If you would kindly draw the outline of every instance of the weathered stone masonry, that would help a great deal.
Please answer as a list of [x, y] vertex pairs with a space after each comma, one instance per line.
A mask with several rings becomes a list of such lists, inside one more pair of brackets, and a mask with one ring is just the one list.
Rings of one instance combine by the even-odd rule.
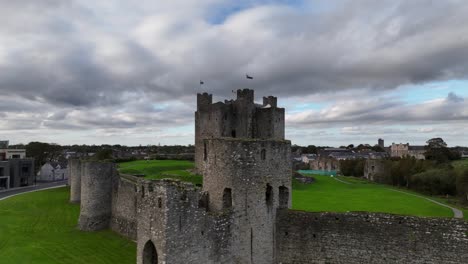
[[279, 258], [278, 263], [434, 263], [466, 263], [468, 259], [468, 240], [467, 235], [468, 225], [466, 221], [455, 219], [433, 218], [425, 218], [361, 212], [357, 213], [315, 213], [283, 210], [279, 214], [277, 225], [277, 247]]
[[[238, 100], [223, 104], [211, 104], [211, 94], [198, 95], [197, 125], [196, 152], [198, 170], [204, 172], [203, 187], [171, 180], [147, 180], [129, 175], [118, 175], [114, 164], [85, 161], [75, 161], [71, 167], [71, 201], [81, 200], [79, 229], [90, 231], [109, 228], [137, 242], [137, 264], [162, 263], [350, 263], [466, 263], [468, 248], [468, 223], [461, 220], [409, 217], [384, 214], [358, 213], [314, 213], [289, 210], [291, 203], [291, 175], [290, 142], [284, 139], [284, 110], [278, 110], [275, 97], [265, 97], [262, 107], [253, 103], [253, 90], [238, 90]], [[276, 109], [266, 115], [274, 118], [259, 118], [265, 109]], [[209, 128], [208, 121], [221, 117]], [[205, 113], [200, 112], [200, 108], [211, 109]], [[235, 128], [235, 135], [228, 135]], [[267, 129], [260, 131], [264, 124]], [[227, 106], [230, 110], [223, 112]]]

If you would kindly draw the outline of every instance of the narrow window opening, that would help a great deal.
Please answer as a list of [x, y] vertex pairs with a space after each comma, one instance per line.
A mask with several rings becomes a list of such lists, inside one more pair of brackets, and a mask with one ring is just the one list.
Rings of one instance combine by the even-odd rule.
[[270, 207], [273, 203], [273, 189], [271, 185], [269, 184], [267, 184], [265, 196], [267, 206]]
[[204, 155], [203, 153], [204, 161], [208, 160], [207, 159], [207, 149], [206, 142], [204, 142]]
[[288, 188], [284, 186], [280, 186], [279, 189], [279, 207], [282, 208], [288, 208], [289, 196], [289, 192]]
[[231, 136], [234, 138], [236, 138], [236, 130], [232, 130], [231, 132]]
[[267, 150], [263, 149], [261, 151], [261, 160], [265, 160], [266, 158], [266, 151]]
[[232, 190], [229, 188], [225, 188], [223, 194], [223, 209], [227, 209], [232, 207]]
[[158, 208], [162, 208], [162, 199], [160, 196], [158, 199]]

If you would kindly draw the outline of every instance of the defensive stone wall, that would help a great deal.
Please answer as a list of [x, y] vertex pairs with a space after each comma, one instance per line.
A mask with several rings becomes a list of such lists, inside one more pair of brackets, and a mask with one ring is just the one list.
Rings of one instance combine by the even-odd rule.
[[69, 171], [70, 187], [70, 202], [73, 203], [80, 203], [81, 199], [81, 169], [82, 163], [80, 159], [71, 159], [70, 158], [68, 167]]
[[137, 239], [137, 192], [138, 178], [134, 176], [120, 174], [113, 185], [112, 196], [112, 216], [110, 222], [110, 226], [112, 230], [124, 236], [136, 241]]
[[159, 263], [233, 263], [232, 259], [233, 255], [230, 245], [231, 240], [231, 214], [229, 210], [221, 212], [210, 212], [208, 208], [208, 196], [197, 187], [191, 184], [168, 180], [143, 181], [138, 189], [138, 220], [137, 263], [157, 263], [150, 261], [155, 260]]
[[431, 263], [435, 264], [446, 263], [465, 263], [468, 258], [468, 223], [462, 220], [441, 218], [423, 218], [371, 213], [315, 213], [284, 210], [278, 213], [276, 244], [278, 255], [278, 263], [357, 263]]
[[233, 263], [275, 263], [275, 225], [277, 208], [289, 208], [291, 201], [291, 175], [290, 142], [286, 140], [262, 140], [223, 138], [204, 140], [207, 146], [203, 190], [209, 193], [210, 199], [209, 206], [210, 210], [217, 211], [232, 209], [233, 213], [232, 252], [235, 252]]
[[109, 228], [110, 221], [112, 213], [112, 188], [118, 174], [115, 167], [115, 164], [111, 163], [96, 162], [92, 161], [83, 162], [81, 180], [81, 198], [80, 215], [78, 225], [80, 230], [89, 231], [94, 231]]

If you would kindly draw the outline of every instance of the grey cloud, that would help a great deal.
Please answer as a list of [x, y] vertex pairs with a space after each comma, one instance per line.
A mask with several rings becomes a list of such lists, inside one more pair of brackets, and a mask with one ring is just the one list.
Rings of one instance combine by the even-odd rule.
[[[194, 95], [202, 89], [213, 93], [217, 97], [232, 97], [231, 90], [248, 86], [256, 89], [257, 95], [275, 94], [283, 99], [346, 91], [351, 94], [357, 89], [366, 88], [378, 90], [392, 89], [402, 85], [452, 79], [467, 79], [468, 73], [468, 27], [459, 26], [468, 24], [468, 5], [463, 1], [320, 1], [331, 7], [324, 12], [310, 12], [305, 8], [284, 5], [287, 1], [249, 1], [222, 3], [213, 0], [183, 1], [141, 1], [137, 7], [127, 1], [50, 1], [19, 0], [2, 2], [0, 12], [0, 43], [5, 43], [0, 49], [0, 111], [21, 112], [29, 117], [41, 112], [40, 122], [16, 121], [12, 119], [1, 128], [30, 127], [68, 130], [106, 128], [124, 129], [163, 126], [182, 126], [193, 121]], [[466, 119], [466, 104], [456, 94], [449, 94], [444, 105], [418, 106], [433, 115], [431, 116], [394, 100], [357, 101], [348, 103], [337, 113], [325, 109], [323, 113], [314, 113], [292, 122], [296, 125], [342, 123], [357, 121], [368, 122], [397, 122], [459, 120]], [[220, 20], [218, 24], [211, 24], [208, 20], [222, 12], [212, 10], [228, 10], [242, 8]], [[255, 80], [247, 81], [244, 77], [246, 73], [253, 75]], [[1, 98], [15, 97], [15, 103], [9, 103]], [[200, 89], [198, 82], [202, 78], [206, 85]], [[454, 104], [450, 108], [445, 104], [449, 101]]]
[[356, 99], [343, 101], [339, 101], [334, 104], [319, 111], [310, 110], [298, 113], [289, 114], [286, 119], [289, 124], [295, 126], [314, 126], [318, 125], [329, 126], [334, 126], [342, 124], [392, 124], [441, 123], [466, 123], [468, 120], [468, 105], [463, 98], [459, 97], [450, 92], [448, 96], [445, 100], [443, 99], [433, 100], [418, 104], [407, 104], [403, 102], [384, 98], [376, 99]]
[[447, 100], [453, 102], [457, 103], [459, 102], [463, 102], [464, 100], [465, 99], [461, 97], [452, 92], [450, 92], [447, 97]]

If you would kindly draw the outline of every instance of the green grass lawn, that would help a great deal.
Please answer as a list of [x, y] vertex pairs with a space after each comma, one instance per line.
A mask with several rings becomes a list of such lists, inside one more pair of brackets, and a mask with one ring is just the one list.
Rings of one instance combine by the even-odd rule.
[[43, 264], [66, 263], [75, 264], [106, 264], [104, 263], [115, 264], [136, 263], [136, 244], [110, 231], [90, 232], [83, 232], [76, 229], [79, 212], [79, 205], [68, 204], [69, 194], [69, 188], [60, 188], [24, 194], [0, 201], [0, 263], [5, 264], [13, 263], [18, 264], [26, 263]]
[[452, 162], [452, 164], [457, 171], [462, 171], [468, 169], [468, 159], [464, 159], [460, 160], [457, 160]]
[[[316, 181], [314, 184], [306, 185], [293, 181], [293, 209], [308, 211], [330, 211], [335, 212], [358, 211], [380, 212], [407, 215], [444, 217], [450, 217], [454, 215], [450, 209], [432, 203], [424, 199], [386, 189], [393, 187], [374, 183], [359, 179], [347, 177], [339, 177], [353, 184], [352, 185], [341, 183], [328, 176], [314, 175]], [[195, 183], [202, 184], [202, 176], [190, 174], [187, 170], [194, 168], [194, 163], [190, 161], [158, 160], [143, 161], [119, 163], [120, 172], [128, 174], [143, 174], [148, 178], [153, 179], [172, 178]]]
[[202, 176], [198, 175], [191, 174], [188, 170], [194, 168], [194, 163], [190, 161], [174, 160], [139, 160], [129, 162], [119, 163], [119, 171], [125, 174], [144, 174], [146, 179], [160, 179], [169, 178], [176, 179], [187, 182], [191, 182], [195, 184], [202, 184]]
[[407, 215], [445, 217], [452, 217], [454, 213], [449, 209], [432, 203], [424, 199], [386, 189], [391, 187], [351, 178], [345, 177], [338, 177], [353, 184], [347, 184], [340, 182], [329, 176], [314, 175], [316, 182], [309, 185], [302, 184], [294, 181], [292, 197], [293, 201], [293, 209], [297, 210], [312, 211], [327, 211], [338, 212], [357, 211], [380, 212]]

